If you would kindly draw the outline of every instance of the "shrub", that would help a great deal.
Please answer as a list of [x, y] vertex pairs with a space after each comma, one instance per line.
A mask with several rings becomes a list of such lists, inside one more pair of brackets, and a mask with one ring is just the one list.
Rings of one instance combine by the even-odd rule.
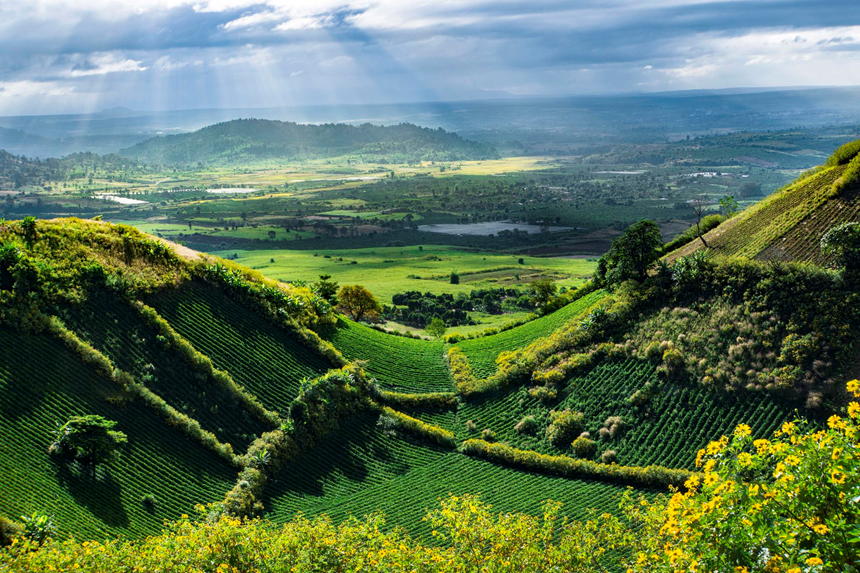
[[601, 454], [600, 458], [600, 462], [606, 464], [611, 464], [616, 462], [617, 458], [617, 454], [615, 450], [606, 450]]
[[529, 415], [522, 418], [514, 427], [515, 431], [516, 431], [522, 434], [533, 434], [537, 429], [537, 422], [534, 416]]
[[149, 511], [154, 510], [157, 504], [157, 497], [153, 494], [147, 494], [142, 496], [140, 500], [142, 505]]
[[581, 435], [574, 440], [571, 445], [573, 452], [578, 458], [587, 459], [593, 458], [597, 448], [597, 442], [585, 435]]
[[835, 150], [825, 163], [825, 166], [830, 167], [847, 164], [860, 154], [860, 140], [856, 140], [844, 144]]
[[584, 416], [582, 413], [567, 409], [560, 411], [556, 411], [550, 412], [550, 423], [546, 431], [546, 435], [549, 442], [555, 447], [564, 448], [570, 443], [574, 436], [581, 433]]
[[10, 544], [14, 538], [18, 536], [22, 533], [22, 529], [20, 525], [4, 517], [0, 516], [0, 548]]
[[528, 389], [528, 395], [537, 399], [544, 403], [548, 403], [557, 399], [557, 393], [554, 389], [543, 386], [536, 386]]
[[601, 428], [607, 430], [608, 437], [613, 438], [617, 437], [623, 432], [624, 428], [624, 422], [621, 416], [609, 416], [604, 423], [604, 428]]
[[57, 529], [54, 523], [54, 516], [45, 514], [40, 512], [35, 512], [28, 516], [21, 516], [24, 523], [21, 536], [30, 542], [40, 546], [44, 544], [49, 539], [57, 536]]
[[490, 428], [485, 428], [481, 433], [481, 439], [482, 439], [488, 442], [493, 442], [496, 438], [496, 434]]
[[474, 433], [477, 431], [477, 427], [473, 420], [468, 420], [465, 425], [466, 430], [470, 433]]

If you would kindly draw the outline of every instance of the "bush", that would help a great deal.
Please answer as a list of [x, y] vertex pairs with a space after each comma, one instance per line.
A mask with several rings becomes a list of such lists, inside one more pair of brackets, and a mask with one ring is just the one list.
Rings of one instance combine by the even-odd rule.
[[546, 434], [548, 440], [554, 447], [565, 448], [570, 444], [573, 437], [581, 432], [584, 416], [581, 412], [575, 412], [568, 409], [557, 411], [550, 412], [550, 425], [547, 427]]
[[860, 154], [860, 140], [856, 140], [847, 143], [837, 148], [834, 152], [828, 159], [825, 164], [826, 167], [830, 167], [847, 164]]
[[490, 428], [485, 428], [481, 433], [481, 439], [482, 439], [488, 442], [493, 442], [496, 438], [496, 434]]
[[543, 403], [548, 403], [557, 399], [557, 394], [556, 390], [543, 386], [537, 386], [528, 389], [528, 395], [539, 400]]
[[537, 429], [537, 422], [534, 416], [529, 415], [522, 418], [514, 427], [515, 431], [516, 431], [522, 434], [533, 434]]
[[12, 521], [0, 516], [0, 547], [8, 546], [12, 541], [16, 537], [22, 533], [22, 529], [20, 525]]
[[153, 494], [147, 494], [142, 496], [140, 500], [142, 505], [149, 511], [154, 510], [157, 504], [157, 497]]
[[572, 442], [571, 447], [574, 453], [578, 458], [587, 459], [593, 458], [596, 452], [597, 446], [597, 442], [585, 435], [581, 435]]
[[600, 462], [606, 464], [611, 464], [616, 462], [617, 458], [617, 454], [615, 450], [606, 450], [601, 454], [600, 458]]
[[601, 428], [607, 430], [608, 437], [613, 438], [620, 436], [624, 429], [624, 422], [621, 416], [610, 416], [604, 423], [604, 428]]
[[465, 424], [465, 427], [468, 433], [474, 433], [477, 431], [477, 427], [473, 420], [468, 420]]

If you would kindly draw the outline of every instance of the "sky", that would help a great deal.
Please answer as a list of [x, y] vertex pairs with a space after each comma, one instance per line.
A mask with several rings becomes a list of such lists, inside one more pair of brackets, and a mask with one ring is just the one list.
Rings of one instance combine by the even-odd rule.
[[1, 0], [0, 5], [0, 115], [83, 113], [121, 106], [137, 110], [303, 106], [433, 101], [745, 87], [860, 85], [860, 8], [857, 0], [314, 0]]

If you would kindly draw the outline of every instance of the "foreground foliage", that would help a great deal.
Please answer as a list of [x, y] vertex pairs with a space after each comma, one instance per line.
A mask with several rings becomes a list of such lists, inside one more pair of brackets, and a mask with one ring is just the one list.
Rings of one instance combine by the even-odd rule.
[[[593, 572], [622, 568], [632, 572], [764, 572], [803, 573], [855, 572], [859, 570], [860, 531], [858, 441], [860, 404], [851, 401], [845, 417], [833, 415], [824, 429], [816, 430], [800, 422], [784, 424], [771, 439], [754, 439], [746, 424], [700, 451], [697, 461], [704, 473], [690, 476], [682, 492], [650, 501], [627, 494], [622, 499], [623, 518], [597, 514], [585, 522], [568, 523], [559, 519], [559, 503], [546, 502], [541, 517], [513, 514], [495, 514], [474, 496], [450, 497], [426, 516], [440, 545], [427, 545], [406, 536], [401, 530], [386, 531], [380, 514], [335, 525], [327, 518], [307, 519], [300, 515], [281, 528], [260, 520], [243, 520], [222, 515], [195, 522], [185, 517], [161, 534], [139, 543], [117, 540], [104, 542], [47, 541], [42, 547], [20, 537], [0, 554], [0, 568], [10, 571], [251, 571], [539, 571], [556, 570]], [[849, 382], [849, 392], [860, 398], [860, 381]]]

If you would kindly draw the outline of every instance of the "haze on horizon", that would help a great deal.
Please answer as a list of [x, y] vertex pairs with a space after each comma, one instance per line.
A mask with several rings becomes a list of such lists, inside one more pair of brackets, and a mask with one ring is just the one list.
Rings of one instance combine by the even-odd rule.
[[467, 0], [420, 2], [393, 0], [27, 0], [0, 3], [0, 115], [83, 113], [119, 106], [148, 111], [200, 108], [240, 108], [361, 104], [624, 92], [645, 92], [743, 87], [860, 85], [860, 13], [854, 0], [585, 0], [581, 1]]

